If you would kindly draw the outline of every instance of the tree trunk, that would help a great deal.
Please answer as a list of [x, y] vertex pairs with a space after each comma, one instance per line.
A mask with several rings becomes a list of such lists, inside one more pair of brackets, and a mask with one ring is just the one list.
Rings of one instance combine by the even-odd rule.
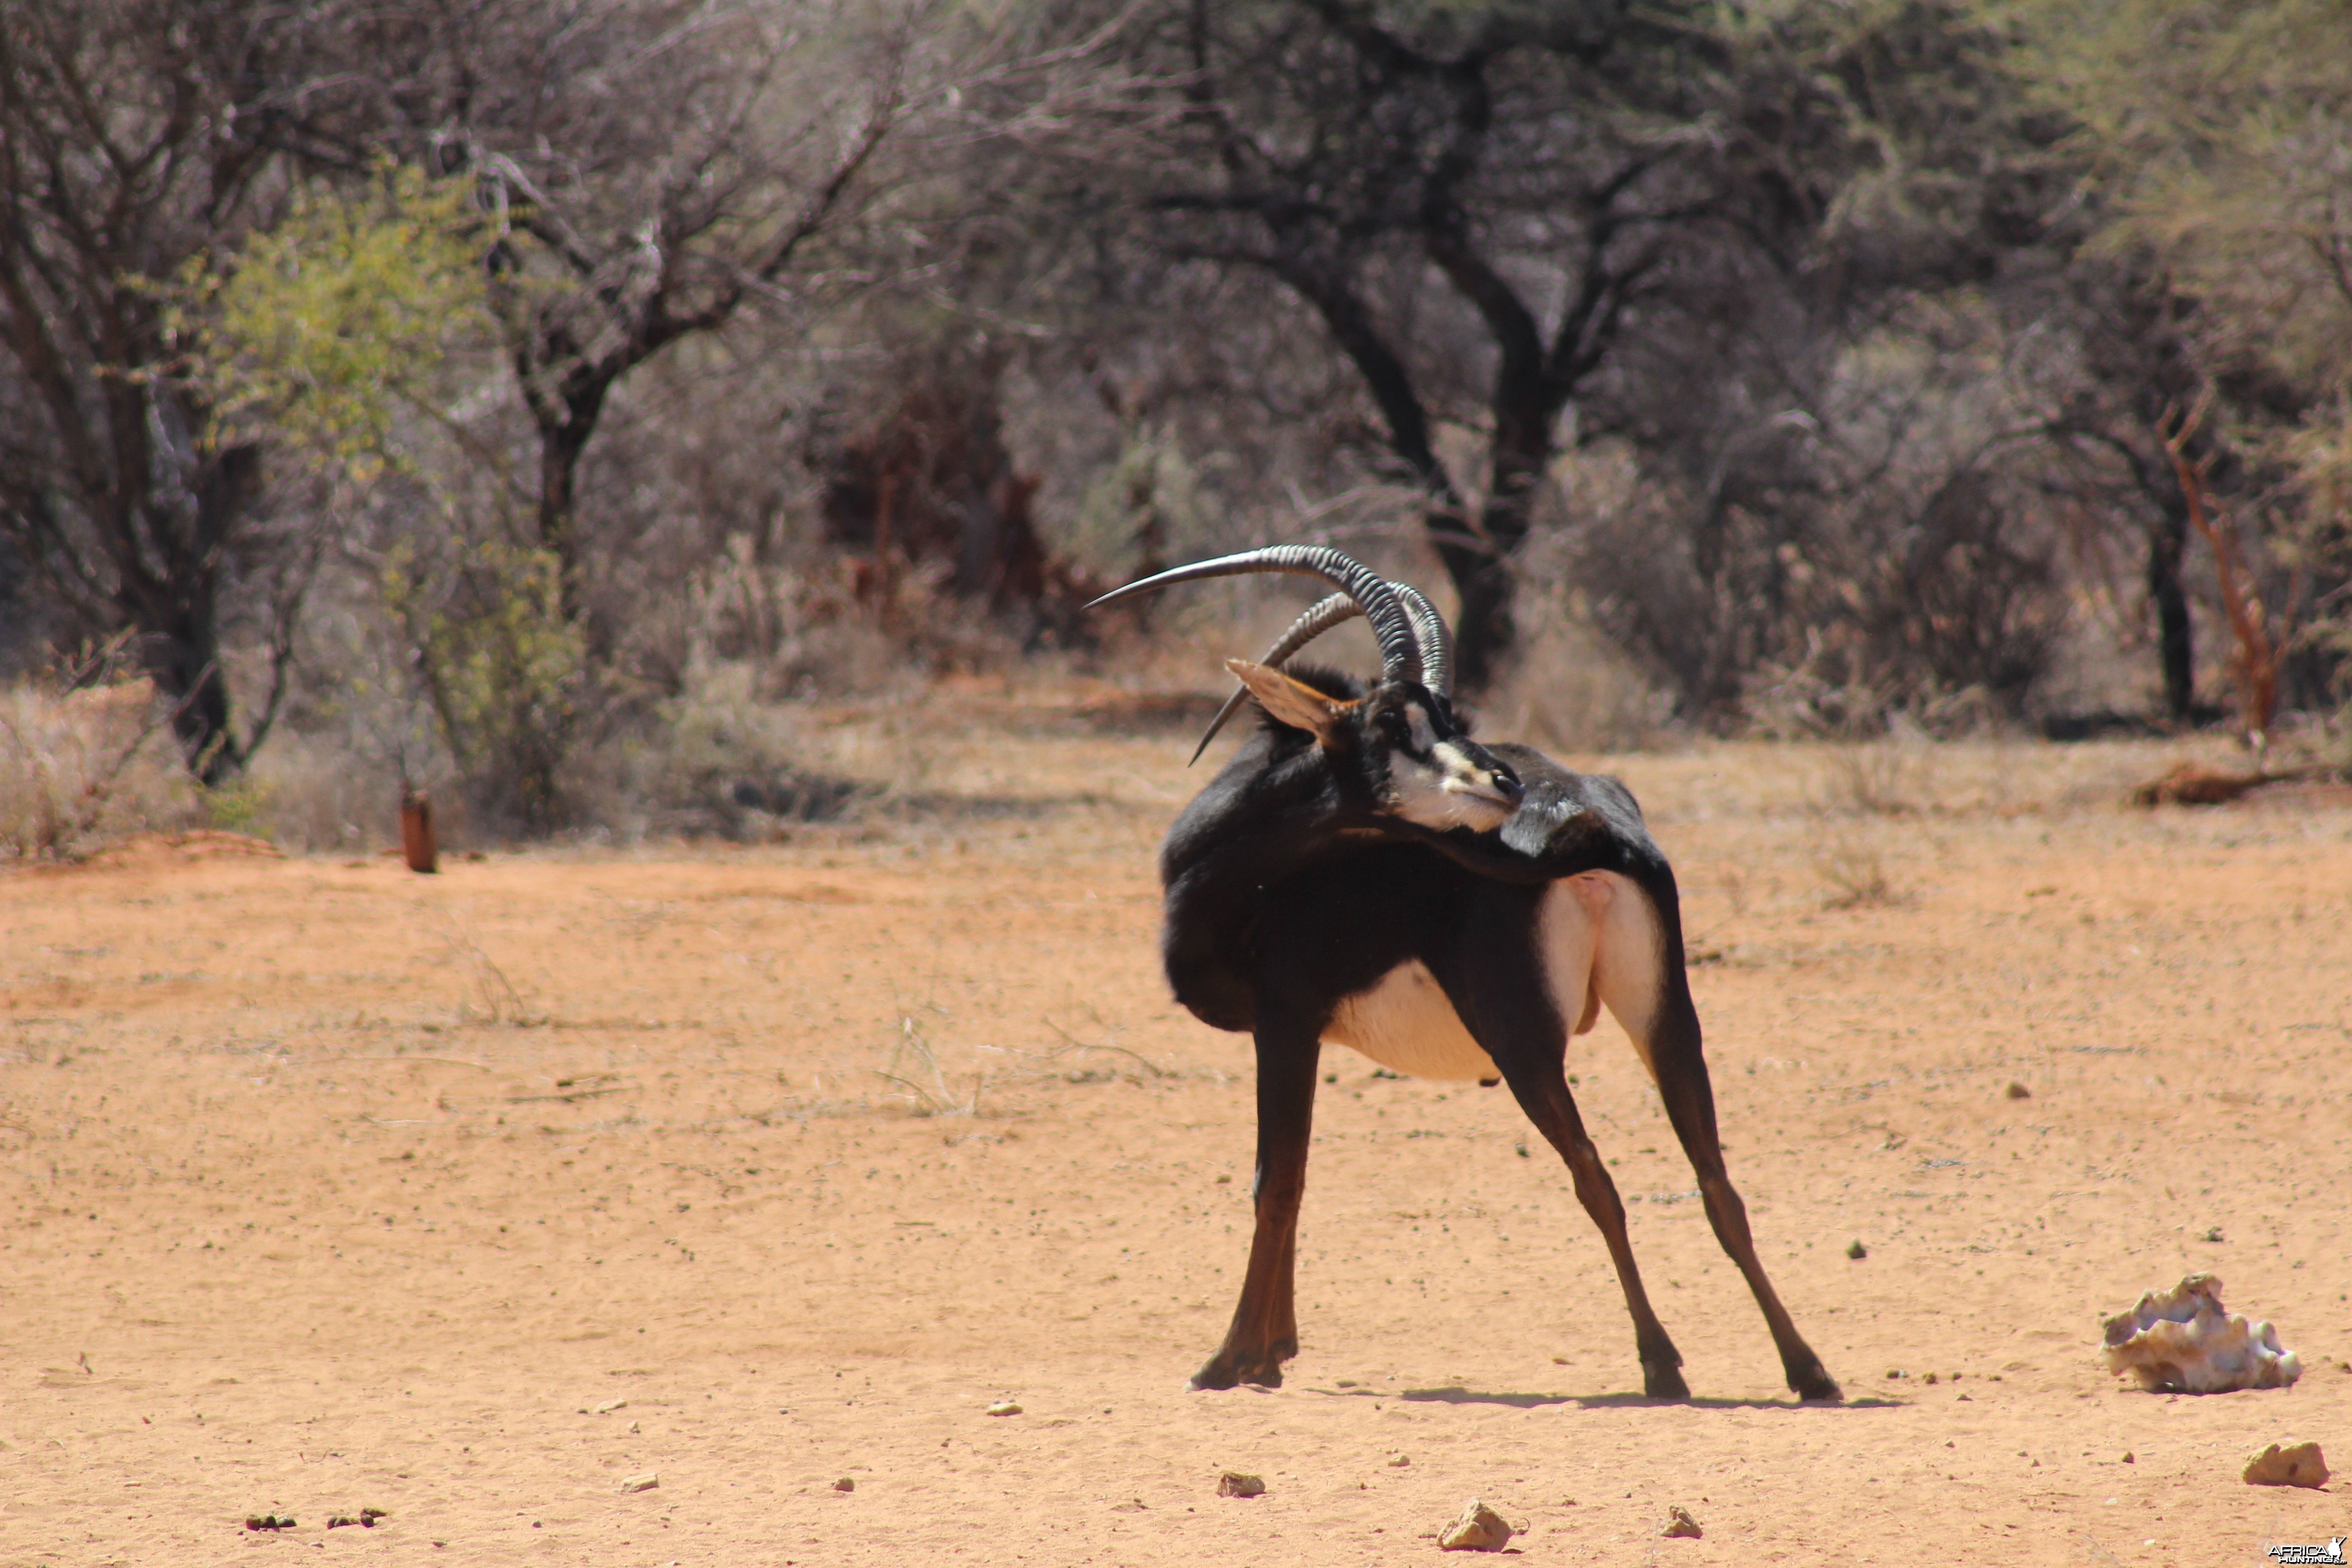
[[[150, 538], [172, 541], [163, 574], [126, 573], [115, 596], [121, 614], [141, 637], [142, 660], [162, 694], [174, 705], [173, 730], [192, 771], [206, 788], [220, 788], [243, 772], [249, 755], [234, 735], [229, 689], [219, 661], [218, 615], [220, 557], [261, 477], [258, 450], [252, 444], [239, 444], [208, 458], [194, 476], [182, 505], [149, 521], [144, 531]], [[194, 527], [182, 538], [171, 512], [184, 519], [193, 511]], [[137, 560], [135, 545], [121, 558]]]
[[1531, 526], [1533, 502], [1552, 454], [1549, 432], [1553, 416], [1538, 392], [1531, 390], [1524, 399], [1498, 395], [1496, 406], [1496, 432], [1491, 452], [1489, 493], [1480, 511], [1476, 537], [1466, 536], [1458, 511], [1428, 514], [1432, 541], [1456, 589], [1459, 604], [1455, 627], [1456, 676], [1461, 690], [1475, 696], [1491, 686], [1517, 640], [1515, 614], [1516, 563]]
[[2188, 723], [2193, 716], [2194, 698], [2193, 630], [2181, 571], [2188, 530], [2187, 510], [2176, 502], [2167, 505], [2158, 522], [2149, 530], [2147, 586], [2158, 626], [2158, 655], [2163, 682], [2167, 714], [2174, 722]]
[[566, 622], [582, 626], [585, 608], [585, 559], [577, 536], [577, 477], [584, 451], [595, 430], [613, 377], [600, 375], [566, 389], [551, 409], [543, 411], [540, 421], [541, 476], [538, 525], [541, 545], [554, 554], [560, 572], [561, 607]]

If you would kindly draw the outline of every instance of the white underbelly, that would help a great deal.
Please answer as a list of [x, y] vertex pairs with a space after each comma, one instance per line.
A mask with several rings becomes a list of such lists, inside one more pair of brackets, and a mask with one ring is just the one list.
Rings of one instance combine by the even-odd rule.
[[1489, 1056], [1474, 1040], [1430, 970], [1416, 959], [1393, 969], [1375, 986], [1343, 1002], [1322, 1034], [1325, 1043], [1345, 1045], [1391, 1070], [1418, 1078], [1445, 1080], [1493, 1079], [1501, 1076]]

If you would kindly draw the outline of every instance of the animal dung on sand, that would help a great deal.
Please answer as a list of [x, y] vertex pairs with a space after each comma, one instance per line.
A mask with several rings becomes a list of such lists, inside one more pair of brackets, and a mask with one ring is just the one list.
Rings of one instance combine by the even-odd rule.
[[2134, 1309], [2105, 1321], [2105, 1352], [2109, 1369], [2116, 1374], [2131, 1373], [2149, 1391], [2206, 1393], [2290, 1386], [2302, 1375], [2298, 1356], [2282, 1349], [2273, 1324], [2226, 1312], [2221, 1301], [2221, 1281], [2210, 1274], [2189, 1274], [2168, 1293], [2145, 1292]]

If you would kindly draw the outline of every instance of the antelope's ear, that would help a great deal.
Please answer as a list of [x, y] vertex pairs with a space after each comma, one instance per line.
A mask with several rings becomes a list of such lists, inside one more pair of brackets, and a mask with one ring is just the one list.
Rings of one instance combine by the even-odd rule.
[[1266, 711], [1282, 723], [1314, 733], [1320, 743], [1328, 745], [1356, 701], [1338, 701], [1272, 668], [1238, 659], [1227, 659], [1227, 668], [1246, 688]]

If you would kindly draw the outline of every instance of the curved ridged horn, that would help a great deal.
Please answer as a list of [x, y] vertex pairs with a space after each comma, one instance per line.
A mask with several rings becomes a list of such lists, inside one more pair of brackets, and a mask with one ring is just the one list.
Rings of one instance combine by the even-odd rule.
[[[1299, 616], [1256, 662], [1278, 669], [1290, 656], [1325, 632], [1365, 613], [1351, 596], [1344, 593], [1328, 595]], [[1249, 694], [1247, 687], [1237, 685], [1205, 731], [1187, 766], [1195, 763]]]
[[1316, 576], [1351, 596], [1370, 622], [1382, 655], [1383, 679], [1422, 679], [1421, 641], [1393, 586], [1377, 574], [1332, 548], [1310, 545], [1276, 545], [1174, 568], [1122, 586], [1091, 602], [1086, 608], [1094, 608], [1136, 594], [1201, 579], [1256, 573], [1276, 573]]
[[1452, 633], [1433, 604], [1416, 589], [1403, 583], [1391, 584], [1413, 627], [1421, 654], [1423, 685], [1435, 695], [1450, 700], [1454, 661]]

